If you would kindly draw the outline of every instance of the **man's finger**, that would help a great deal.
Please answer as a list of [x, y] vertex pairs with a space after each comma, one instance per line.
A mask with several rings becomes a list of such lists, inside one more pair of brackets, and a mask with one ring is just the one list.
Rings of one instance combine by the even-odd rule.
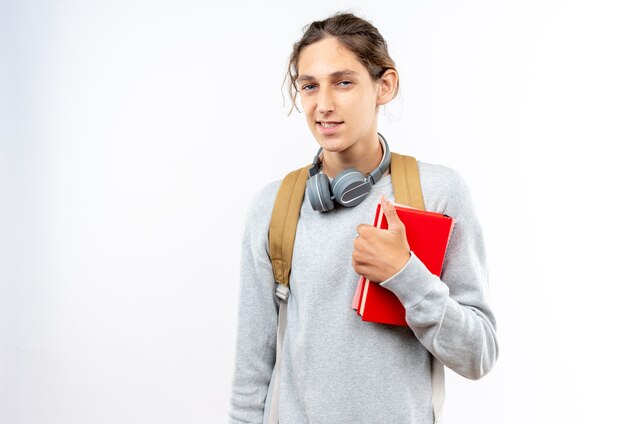
[[388, 199], [384, 196], [382, 196], [381, 203], [383, 211], [388, 223], [388, 228], [390, 231], [399, 230], [404, 230], [404, 225], [398, 216], [395, 208]]
[[356, 228], [357, 233], [361, 236], [369, 232], [371, 232], [372, 229], [374, 229], [376, 228], [371, 225], [363, 224], [359, 224]]

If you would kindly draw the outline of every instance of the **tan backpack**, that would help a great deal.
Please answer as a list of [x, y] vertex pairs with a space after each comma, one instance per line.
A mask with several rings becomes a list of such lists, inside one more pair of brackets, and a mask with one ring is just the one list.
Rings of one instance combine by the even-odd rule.
[[[282, 346], [287, 316], [287, 302], [289, 295], [289, 281], [295, 236], [310, 165], [291, 172], [283, 179], [274, 203], [269, 229], [269, 250], [274, 276], [277, 283], [276, 296], [280, 299], [277, 335], [277, 346], [274, 383], [272, 401], [270, 409], [270, 424], [278, 424], [278, 400]], [[390, 166], [395, 202], [425, 210], [419, 174], [418, 163], [413, 157], [392, 152]], [[431, 355], [433, 401], [432, 399], [435, 423], [439, 423], [445, 394], [443, 365]]]

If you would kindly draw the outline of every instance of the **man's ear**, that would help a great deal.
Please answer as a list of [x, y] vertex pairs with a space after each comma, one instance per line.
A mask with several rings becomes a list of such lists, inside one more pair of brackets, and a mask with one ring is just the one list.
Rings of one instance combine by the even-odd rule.
[[394, 97], [397, 91], [398, 83], [398, 72], [394, 69], [388, 69], [383, 75], [377, 82], [378, 90], [377, 101], [376, 105], [383, 105], [391, 101]]

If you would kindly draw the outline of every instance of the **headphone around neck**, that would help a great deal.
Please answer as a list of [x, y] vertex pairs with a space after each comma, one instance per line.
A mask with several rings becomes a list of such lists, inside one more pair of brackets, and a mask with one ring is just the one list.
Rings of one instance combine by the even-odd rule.
[[355, 168], [349, 168], [342, 171], [330, 182], [329, 177], [320, 172], [322, 163], [320, 158], [323, 148], [318, 150], [308, 171], [308, 178], [306, 184], [306, 191], [312, 206], [314, 210], [322, 212], [333, 210], [337, 204], [347, 207], [353, 207], [361, 203], [371, 190], [372, 186], [378, 182], [389, 168], [391, 155], [385, 138], [378, 132], [379, 140], [383, 148], [383, 157], [381, 163], [370, 173], [365, 176]]

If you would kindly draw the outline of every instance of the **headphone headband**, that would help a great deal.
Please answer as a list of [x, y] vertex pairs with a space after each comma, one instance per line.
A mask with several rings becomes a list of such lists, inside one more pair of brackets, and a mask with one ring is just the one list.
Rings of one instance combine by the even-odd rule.
[[[382, 134], [377, 133], [378, 137], [383, 149], [383, 157], [379, 165], [372, 171], [366, 175], [366, 178], [369, 182], [372, 185], [376, 184], [382, 177], [389, 168], [391, 157], [388, 144], [386, 140]], [[323, 151], [321, 146], [313, 159], [313, 163], [309, 169], [309, 177], [311, 177], [319, 172], [320, 172], [322, 163], [320, 157]]]

